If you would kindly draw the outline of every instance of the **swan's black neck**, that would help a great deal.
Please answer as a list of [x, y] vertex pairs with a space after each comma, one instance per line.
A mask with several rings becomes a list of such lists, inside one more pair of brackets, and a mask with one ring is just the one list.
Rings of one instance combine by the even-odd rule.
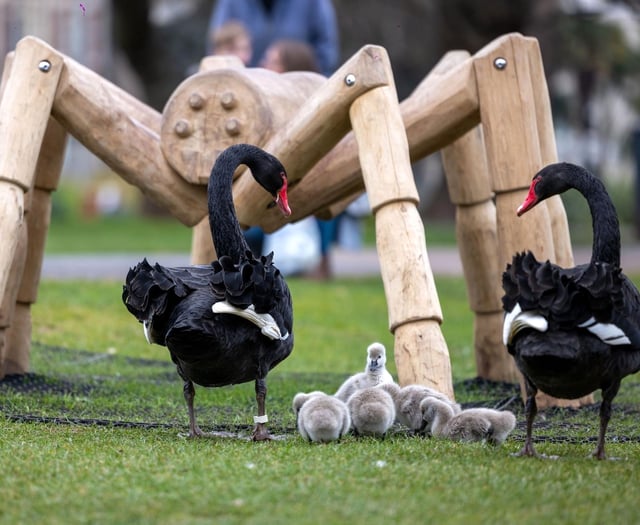
[[576, 167], [570, 170], [569, 184], [584, 196], [588, 204], [592, 218], [593, 238], [593, 244], [591, 262], [606, 262], [616, 266], [620, 266], [620, 252], [621, 248], [619, 224], [615, 208], [601, 180], [591, 174], [582, 168]]
[[225, 255], [230, 256], [235, 262], [241, 259], [249, 248], [238, 221], [233, 201], [232, 188], [233, 175], [237, 167], [242, 164], [247, 165], [252, 171], [256, 161], [256, 156], [262, 152], [256, 147], [245, 144], [231, 146], [218, 156], [211, 173], [208, 185], [208, 201], [209, 221], [214, 245], [218, 258]]

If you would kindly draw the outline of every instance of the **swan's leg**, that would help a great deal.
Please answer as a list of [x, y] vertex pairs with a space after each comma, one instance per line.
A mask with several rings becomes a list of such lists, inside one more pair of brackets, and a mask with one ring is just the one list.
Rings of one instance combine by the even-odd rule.
[[256, 423], [252, 436], [253, 441], [263, 441], [272, 439], [267, 429], [265, 424], [267, 420], [265, 405], [267, 390], [266, 382], [265, 378], [260, 378], [255, 380], [255, 389], [258, 412], [258, 416], [254, 419]]
[[526, 423], [526, 436], [524, 446], [517, 455], [520, 456], [538, 456], [533, 444], [532, 436], [533, 422], [537, 413], [537, 404], [535, 398], [538, 389], [533, 385], [529, 379], [525, 377], [525, 384], [527, 399], [525, 407]]
[[594, 457], [601, 460], [606, 459], [605, 448], [605, 439], [607, 427], [611, 416], [611, 411], [613, 398], [617, 395], [620, 385], [620, 381], [615, 381], [614, 383], [602, 389], [602, 400], [600, 408], [600, 426], [597, 446], [593, 454]]
[[190, 438], [201, 437], [207, 435], [197, 426], [194, 407], [195, 388], [191, 380], [184, 379], [183, 394], [187, 404], [189, 419], [189, 432], [188, 437]]

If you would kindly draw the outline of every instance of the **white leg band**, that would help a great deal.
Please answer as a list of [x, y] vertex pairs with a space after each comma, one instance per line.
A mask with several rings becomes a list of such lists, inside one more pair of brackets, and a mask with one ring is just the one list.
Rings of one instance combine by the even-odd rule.
[[268, 422], [268, 418], [266, 414], [262, 416], [254, 416], [254, 423], [259, 424], [263, 424]]

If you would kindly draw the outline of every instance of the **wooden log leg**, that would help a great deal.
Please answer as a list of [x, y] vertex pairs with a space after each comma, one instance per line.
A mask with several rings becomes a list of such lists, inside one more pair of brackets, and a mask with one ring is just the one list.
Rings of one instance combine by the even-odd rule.
[[504, 315], [502, 308], [501, 272], [495, 255], [498, 248], [495, 206], [491, 199], [480, 203], [468, 205], [459, 205], [456, 212], [456, 234], [470, 306], [475, 315], [474, 324], [474, 347], [478, 377], [497, 381], [518, 382], [518, 375], [514, 360], [508, 353], [502, 341], [502, 326]]
[[[30, 311], [31, 303], [35, 302], [39, 280], [43, 254], [46, 229], [42, 232], [32, 224], [44, 221], [48, 224], [50, 215], [50, 194], [34, 188], [28, 195], [28, 207], [23, 224], [23, 247], [16, 252], [14, 262], [19, 268], [12, 279], [12, 287], [16, 293], [6, 295], [7, 300], [11, 302], [12, 316], [7, 326], [6, 336], [5, 369], [6, 374], [24, 374], [29, 372], [31, 339], [31, 315]], [[34, 245], [40, 245], [40, 252], [34, 249]]]
[[51, 195], [57, 188], [61, 174], [67, 140], [66, 130], [53, 118], [49, 119], [36, 167], [34, 189], [29, 193], [31, 197], [26, 215], [26, 220], [28, 228], [28, 237], [27, 258], [17, 301], [30, 304], [36, 301], [47, 235], [50, 224], [52, 204]]
[[[15, 303], [10, 296], [16, 280], [21, 278], [12, 270], [20, 240], [25, 235], [20, 231], [24, 226], [24, 193], [32, 188], [36, 165], [60, 75], [64, 65], [62, 56], [36, 38], [22, 39], [17, 45], [10, 72], [4, 83], [2, 97], [0, 101], [0, 151], [5, 152], [0, 158], [0, 237], [2, 245], [0, 252], [0, 300], [4, 305]], [[5, 331], [4, 354], [6, 357], [8, 340]]]
[[[0, 82], [0, 100], [2, 98], [6, 84], [8, 80], [15, 52], [11, 52], [6, 55], [2, 72], [2, 76]], [[0, 380], [4, 377], [5, 373], [4, 368], [4, 358], [6, 351], [6, 327], [2, 325], [5, 324], [0, 320]], [[8, 210], [4, 210], [4, 204], [0, 210], [0, 223], [8, 219], [4, 218], [4, 216]], [[5, 262], [0, 264], [0, 268], [4, 268]], [[0, 202], [4, 201], [0, 195]], [[4, 298], [0, 295], [0, 302]], [[0, 311], [0, 318], [2, 317], [2, 313]]]
[[394, 332], [394, 356], [400, 385], [421, 384], [447, 394], [452, 400], [454, 397], [453, 388], [450, 379], [452, 373], [447, 345], [440, 328], [440, 323], [434, 320], [421, 320], [398, 326]]
[[474, 320], [474, 340], [476, 367], [479, 377], [494, 381], [503, 381], [516, 384], [520, 378], [515, 362], [508, 353], [502, 342], [502, 330], [504, 315], [502, 311], [496, 312], [476, 312]]
[[376, 222], [376, 241], [388, 306], [390, 330], [395, 336], [394, 353], [400, 384], [419, 383], [432, 386], [449, 396], [454, 396], [448, 349], [440, 331], [442, 314], [428, 257], [423, 225], [416, 207], [418, 197], [411, 169], [407, 141], [388, 58], [385, 53], [380, 59], [386, 61], [388, 85], [374, 89], [360, 96], [350, 107], [350, 118], [357, 142], [363, 177]]
[[11, 324], [6, 331], [7, 347], [5, 358], [4, 370], [6, 375], [15, 374], [24, 374], [28, 372], [30, 367], [30, 355], [31, 333], [32, 329], [31, 322], [31, 310], [29, 304], [21, 303], [16, 303], [14, 309]]
[[24, 191], [19, 187], [14, 184], [0, 181], [0, 236], [2, 249], [0, 251], [0, 303], [5, 304], [5, 295], [11, 292], [9, 288], [12, 284], [12, 279], [16, 277], [15, 270], [14, 260], [21, 237], [20, 231], [23, 225], [24, 213]]
[[375, 211], [376, 241], [387, 302], [390, 330], [394, 335], [394, 357], [400, 384], [423, 384], [441, 391], [453, 399], [452, 373], [448, 349], [440, 327], [443, 317], [427, 253], [423, 226], [415, 204], [406, 201], [387, 205]]
[[192, 245], [190, 259], [193, 265], [210, 263], [217, 258], [217, 257], [213, 243], [208, 217], [204, 217], [201, 221], [192, 228]]
[[27, 229], [26, 222], [23, 221], [18, 228], [18, 232], [16, 236], [17, 245], [14, 251], [14, 258], [11, 264], [4, 296], [0, 304], [0, 379], [7, 374], [11, 374], [20, 373], [20, 369], [14, 365], [13, 348], [11, 344], [11, 332], [10, 328], [14, 320], [16, 301], [18, 295], [20, 282], [26, 258], [27, 248]]
[[34, 188], [28, 195], [25, 217], [26, 232], [25, 253], [21, 267], [21, 274], [15, 278], [19, 286], [17, 293], [14, 297], [15, 304], [13, 317], [6, 335], [5, 373], [24, 374], [29, 370], [31, 341], [31, 305], [36, 301], [42, 265], [47, 232], [50, 224], [51, 208], [51, 192], [57, 188], [62, 169], [67, 138], [66, 130], [54, 119], [50, 117], [46, 128], [36, 166]]
[[475, 315], [474, 328], [474, 344], [478, 377], [500, 381], [518, 381], [514, 360], [508, 353], [501, 340], [501, 329], [503, 316], [501, 300], [501, 272], [496, 255], [498, 244], [495, 208], [491, 186], [491, 178], [487, 166], [482, 128], [478, 126], [442, 150], [442, 157], [450, 198], [456, 206], [456, 237], [462, 263], [470, 306]]
[[16, 251], [12, 268], [12, 275], [9, 280], [10, 284], [5, 295], [6, 307], [0, 308], [0, 325], [5, 327], [4, 373], [9, 374], [24, 374], [29, 370], [30, 356], [31, 332], [30, 322], [31, 318], [30, 307], [36, 300], [47, 228], [49, 223], [51, 206], [50, 192], [35, 187], [28, 195], [25, 219], [21, 226], [20, 242]]

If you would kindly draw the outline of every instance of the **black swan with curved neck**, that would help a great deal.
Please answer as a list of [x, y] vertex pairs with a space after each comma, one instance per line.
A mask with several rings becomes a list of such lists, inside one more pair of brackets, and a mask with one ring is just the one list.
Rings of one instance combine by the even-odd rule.
[[620, 233], [616, 211], [601, 181], [583, 168], [569, 163], [557, 163], [546, 166], [534, 176], [527, 197], [516, 213], [520, 216], [548, 197], [573, 188], [580, 192], [588, 202], [593, 223], [593, 248], [590, 262], [571, 268], [562, 268], [549, 262], [539, 263], [531, 252], [516, 254], [503, 275], [504, 342], [524, 377], [527, 396], [526, 407], [526, 439], [520, 455], [537, 455], [532, 442], [532, 426], [537, 410], [535, 396], [538, 390], [559, 398], [576, 399], [601, 388], [600, 427], [594, 457], [605, 459], [605, 434], [611, 415], [611, 405], [624, 377], [640, 370], [640, 293], [620, 269]]
[[211, 387], [254, 381], [258, 411], [252, 436], [254, 440], [270, 439], [265, 426], [267, 419], [265, 407], [267, 373], [291, 353], [293, 346], [293, 320], [291, 296], [287, 284], [272, 261], [273, 254], [257, 258], [253, 256], [246, 242], [237, 219], [232, 197], [232, 180], [235, 169], [242, 164], [248, 166], [257, 182], [268, 192], [285, 215], [290, 215], [287, 197], [287, 178], [284, 168], [275, 157], [254, 146], [241, 144], [229, 147], [220, 154], [213, 167], [208, 186], [208, 206], [211, 231], [218, 258], [210, 265], [167, 268], [158, 264], [151, 266], [145, 259], [129, 271], [123, 289], [123, 301], [129, 311], [142, 323], [147, 341], [166, 346], [184, 384], [184, 393], [189, 415], [189, 437], [206, 435], [197, 426], [194, 408], [195, 385]]

